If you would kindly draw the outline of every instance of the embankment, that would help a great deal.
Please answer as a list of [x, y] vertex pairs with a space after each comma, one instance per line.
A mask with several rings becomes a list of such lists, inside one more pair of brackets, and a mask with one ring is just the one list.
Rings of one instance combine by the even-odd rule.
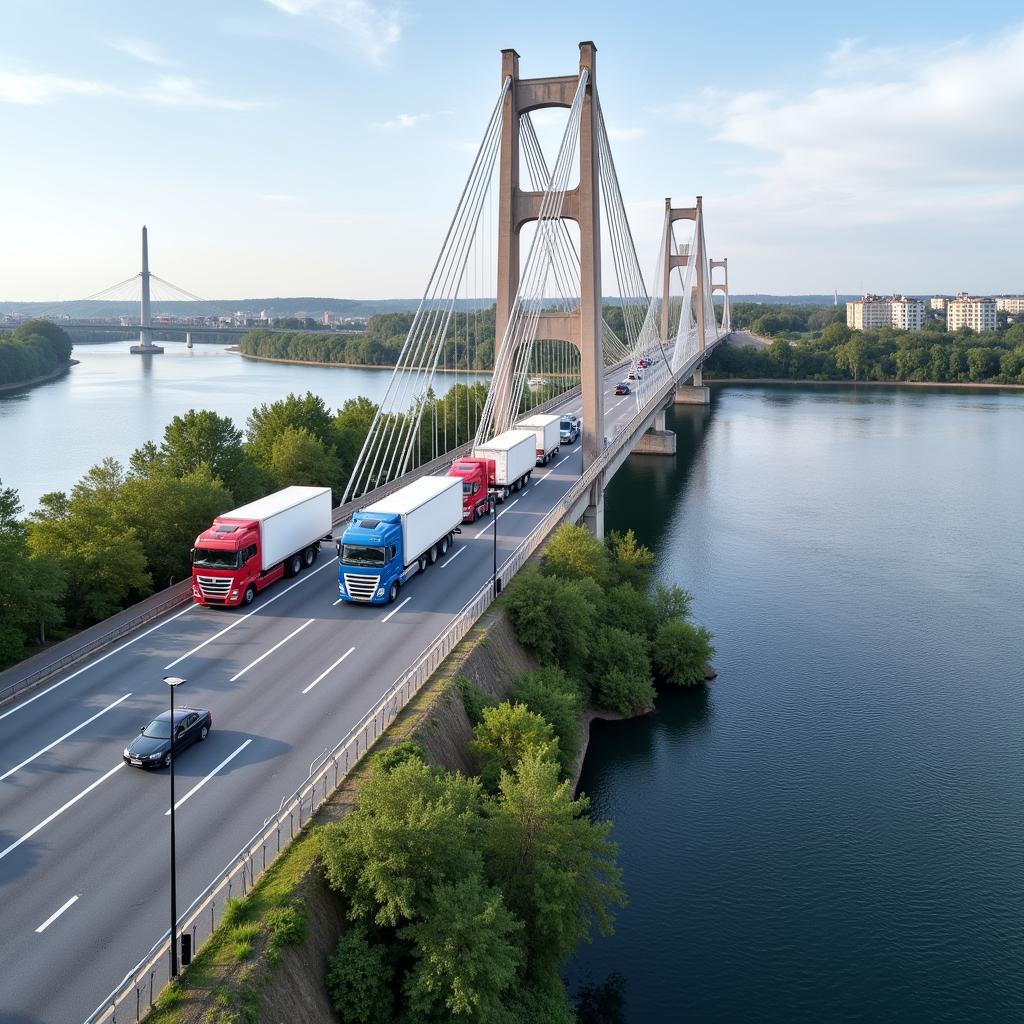
[[56, 368], [50, 373], [18, 382], [0, 385], [0, 394], [7, 393], [29, 388], [55, 379], [70, 371], [71, 367], [78, 365], [80, 361], [75, 359], [71, 359], [66, 363]]
[[[346, 362], [328, 361], [318, 361], [299, 359], [291, 359], [261, 356], [244, 352], [237, 346], [229, 346], [228, 351], [235, 352], [247, 360], [281, 364], [332, 368], [353, 369], [385, 370], [390, 372], [394, 370], [394, 365], [370, 364], [362, 364]], [[481, 369], [449, 368], [437, 367], [434, 372], [462, 374], [485, 375], [492, 373], [491, 369]]]

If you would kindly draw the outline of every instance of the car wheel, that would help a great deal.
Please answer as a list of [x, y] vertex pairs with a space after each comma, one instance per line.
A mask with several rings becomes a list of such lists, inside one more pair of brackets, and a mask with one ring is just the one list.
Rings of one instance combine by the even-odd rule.
[[205, 740], [209, 733], [209, 727], [205, 725], [201, 728], [199, 737], [200, 741]]
[[437, 544], [431, 547], [429, 554], [429, 559], [431, 566], [437, 562], [439, 553]]
[[441, 544], [440, 552], [442, 556], [446, 554], [449, 549], [450, 543], [450, 538], [447, 536], [442, 539]]
[[170, 767], [172, 760], [172, 755], [169, 750], [164, 756], [162, 763], [164, 767]]
[[255, 589], [251, 584], [244, 590], [243, 601], [247, 606], [252, 604], [255, 597]]
[[308, 568], [315, 562], [318, 549], [318, 545], [316, 546], [312, 546], [304, 552], [303, 559], [305, 567]]
[[399, 593], [399, 583], [396, 581], [391, 585], [388, 597], [388, 603], [393, 604], [396, 600]]

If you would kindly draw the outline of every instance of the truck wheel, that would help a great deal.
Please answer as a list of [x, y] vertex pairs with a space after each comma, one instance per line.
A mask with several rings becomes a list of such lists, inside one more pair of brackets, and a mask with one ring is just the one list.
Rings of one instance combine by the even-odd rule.
[[252, 604], [255, 596], [255, 588], [251, 584], [245, 588], [243, 596], [243, 603], [247, 606]]
[[425, 572], [428, 564], [427, 557], [425, 556], [421, 556], [418, 563], [418, 571], [421, 573]]
[[429, 559], [431, 566], [437, 562], [439, 553], [437, 544], [431, 547], [429, 554]]
[[306, 550], [303, 555], [303, 560], [306, 568], [311, 567], [316, 560], [319, 548], [319, 545], [314, 545]]
[[388, 600], [388, 604], [393, 604], [396, 600], [400, 589], [397, 581], [392, 583], [389, 591]]
[[447, 535], [440, 541], [440, 552], [443, 557], [449, 549], [450, 545], [450, 539]]
[[296, 554], [289, 559], [286, 564], [286, 576], [293, 577], [299, 574], [302, 568], [302, 558], [300, 555]]

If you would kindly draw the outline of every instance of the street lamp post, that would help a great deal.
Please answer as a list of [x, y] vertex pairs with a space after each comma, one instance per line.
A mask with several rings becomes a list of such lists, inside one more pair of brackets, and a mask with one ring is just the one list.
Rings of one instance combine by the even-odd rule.
[[185, 682], [183, 678], [171, 676], [162, 677], [170, 690], [170, 729], [171, 733], [170, 764], [170, 889], [171, 911], [170, 948], [171, 959], [170, 976], [172, 980], [178, 976], [179, 972], [176, 927], [177, 920], [176, 899], [175, 821], [175, 791], [174, 787], [175, 765], [175, 746], [176, 732], [174, 720], [174, 689]]
[[498, 517], [496, 501], [498, 491], [495, 489], [490, 491], [491, 497], [492, 531], [493, 543], [493, 559], [492, 578], [493, 598], [496, 598], [500, 592], [500, 582], [497, 575], [497, 523]]

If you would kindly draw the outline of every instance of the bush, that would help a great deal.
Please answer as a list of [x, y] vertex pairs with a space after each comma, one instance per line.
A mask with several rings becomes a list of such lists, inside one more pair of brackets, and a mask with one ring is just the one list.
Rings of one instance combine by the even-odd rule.
[[272, 908], [267, 913], [265, 918], [269, 934], [269, 949], [275, 952], [286, 946], [298, 945], [304, 942], [308, 934], [309, 926], [307, 908], [304, 901], [300, 900], [283, 906]]
[[476, 726], [482, 721], [484, 708], [495, 706], [499, 702], [496, 697], [484, 691], [471, 680], [464, 677], [456, 678], [456, 683], [461, 695], [466, 713], [472, 726]]
[[372, 757], [371, 764], [375, 771], [386, 773], [392, 771], [400, 765], [411, 759], [416, 759], [425, 763], [425, 751], [422, 746], [412, 741], [405, 740], [383, 750]]
[[542, 716], [553, 728], [558, 744], [558, 759], [563, 770], [568, 770], [574, 762], [580, 750], [580, 718], [586, 699], [583, 686], [556, 667], [547, 667], [523, 675], [509, 691], [509, 699], [525, 705], [532, 711]]
[[704, 681], [704, 669], [715, 653], [711, 640], [711, 634], [705, 629], [680, 620], [670, 620], [660, 626], [653, 644], [653, 657], [655, 666], [661, 678], [678, 686], [696, 685]]
[[480, 779], [485, 789], [491, 792], [497, 791], [502, 772], [512, 770], [530, 748], [537, 748], [545, 760], [557, 761], [559, 748], [552, 725], [524, 704], [503, 702], [494, 707], [484, 709], [482, 721], [475, 729], [470, 748], [480, 763]]
[[585, 527], [567, 524], [555, 531], [545, 548], [542, 558], [542, 567], [545, 575], [559, 577], [563, 579], [592, 579], [604, 588], [613, 581], [610, 556], [603, 544], [595, 538]]
[[633, 714], [651, 706], [654, 702], [656, 694], [650, 677], [633, 674], [621, 669], [613, 669], [598, 681], [595, 688], [595, 700], [601, 706], [625, 715]]
[[345, 1024], [390, 1024], [394, 1019], [393, 1010], [394, 1002], [392, 986], [394, 971], [389, 961], [389, 950], [385, 944], [371, 943], [366, 926], [356, 925], [343, 935], [328, 963], [327, 986], [332, 1004]]

